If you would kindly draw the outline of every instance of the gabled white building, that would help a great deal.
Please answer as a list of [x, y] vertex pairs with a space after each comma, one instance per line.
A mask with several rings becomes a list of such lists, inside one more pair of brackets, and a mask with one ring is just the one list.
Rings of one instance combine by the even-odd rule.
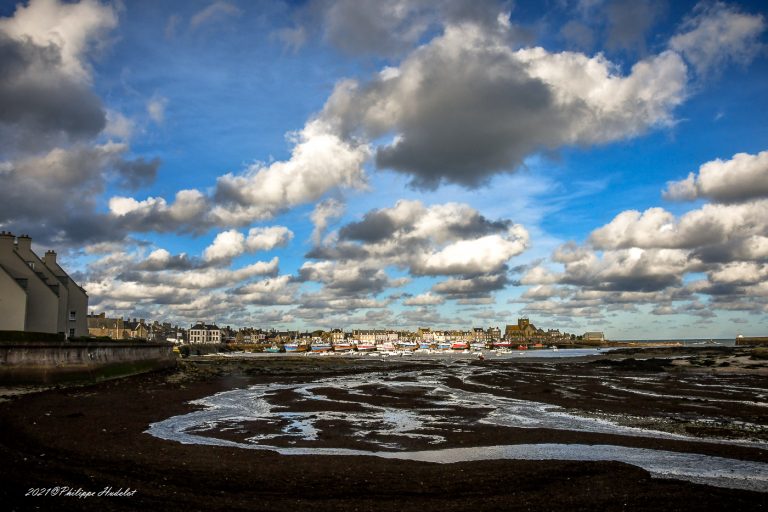
[[57, 264], [55, 251], [48, 251], [42, 260], [31, 249], [32, 239], [26, 235], [16, 237], [11, 233], [3, 231], [0, 234], [0, 330], [6, 330], [51, 333], [61, 333], [70, 338], [88, 335], [87, 319], [88, 303], [87, 293], [69, 277], [67, 273]]

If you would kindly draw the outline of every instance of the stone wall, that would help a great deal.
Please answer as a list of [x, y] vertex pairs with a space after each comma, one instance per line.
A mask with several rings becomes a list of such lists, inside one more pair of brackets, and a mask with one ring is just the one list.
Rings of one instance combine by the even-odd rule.
[[755, 345], [768, 345], [768, 337], [748, 337], [744, 336], [736, 339], [736, 345], [746, 345], [750, 346]]
[[0, 343], [0, 382], [23, 383], [51, 383], [78, 380], [92, 381], [118, 377], [175, 366], [178, 356], [173, 352], [171, 344], [160, 343], [88, 342], [62, 342], [58, 343]]

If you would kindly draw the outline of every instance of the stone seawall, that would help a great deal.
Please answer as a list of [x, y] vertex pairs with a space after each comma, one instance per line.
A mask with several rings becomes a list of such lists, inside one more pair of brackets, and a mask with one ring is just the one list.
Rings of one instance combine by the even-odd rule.
[[736, 339], [736, 345], [768, 345], [768, 337], [745, 337], [743, 336]]
[[175, 366], [178, 359], [170, 344], [160, 343], [92, 342], [61, 342], [59, 343], [0, 343], [0, 382], [13, 383], [53, 383], [67, 381], [89, 380], [93, 381], [124, 376], [164, 368]]

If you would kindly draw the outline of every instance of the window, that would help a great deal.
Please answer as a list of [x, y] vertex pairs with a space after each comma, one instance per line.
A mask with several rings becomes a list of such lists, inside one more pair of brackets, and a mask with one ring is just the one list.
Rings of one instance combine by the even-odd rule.
[[69, 314], [69, 320], [71, 321], [75, 321], [76, 319], [76, 311], [70, 311]]
[[76, 329], [72, 328], [70, 329], [69, 330], [69, 337], [71, 338], [75, 337], [75, 330]]

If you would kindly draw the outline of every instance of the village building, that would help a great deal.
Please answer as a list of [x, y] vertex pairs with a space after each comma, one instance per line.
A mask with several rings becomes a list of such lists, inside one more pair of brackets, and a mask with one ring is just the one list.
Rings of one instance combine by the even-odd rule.
[[70, 338], [88, 335], [87, 319], [88, 301], [87, 293], [69, 277], [67, 273], [58, 265], [55, 251], [47, 251], [42, 260], [31, 249], [32, 239], [26, 235], [15, 236], [11, 233], [3, 231], [0, 234], [0, 330], [21, 331], [45, 333], [58, 333]]
[[505, 330], [504, 338], [509, 341], [522, 342], [532, 339], [536, 335], [537, 330], [533, 324], [526, 318], [519, 318], [516, 325], [506, 325]]
[[189, 343], [209, 343], [216, 344], [221, 343], [221, 330], [214, 324], [206, 324], [201, 321], [191, 327], [189, 331]]
[[150, 327], [146, 324], [144, 319], [140, 319], [138, 320], [134, 318], [133, 320], [128, 320], [124, 321], [124, 324], [128, 339], [139, 339], [148, 340], [151, 332]]
[[431, 328], [425, 327], [419, 327], [417, 331], [417, 338], [424, 342], [430, 342], [434, 341], [434, 333]]
[[374, 344], [376, 343], [376, 331], [372, 330], [353, 330], [353, 338], [363, 343], [367, 343]]
[[95, 337], [107, 337], [114, 339], [121, 340], [127, 338], [126, 329], [123, 318], [107, 318], [105, 313], [103, 312], [97, 315], [87, 315], [88, 335]]
[[219, 330], [222, 332], [220, 334], [222, 343], [236, 343], [236, 332], [229, 326], [227, 326]]

